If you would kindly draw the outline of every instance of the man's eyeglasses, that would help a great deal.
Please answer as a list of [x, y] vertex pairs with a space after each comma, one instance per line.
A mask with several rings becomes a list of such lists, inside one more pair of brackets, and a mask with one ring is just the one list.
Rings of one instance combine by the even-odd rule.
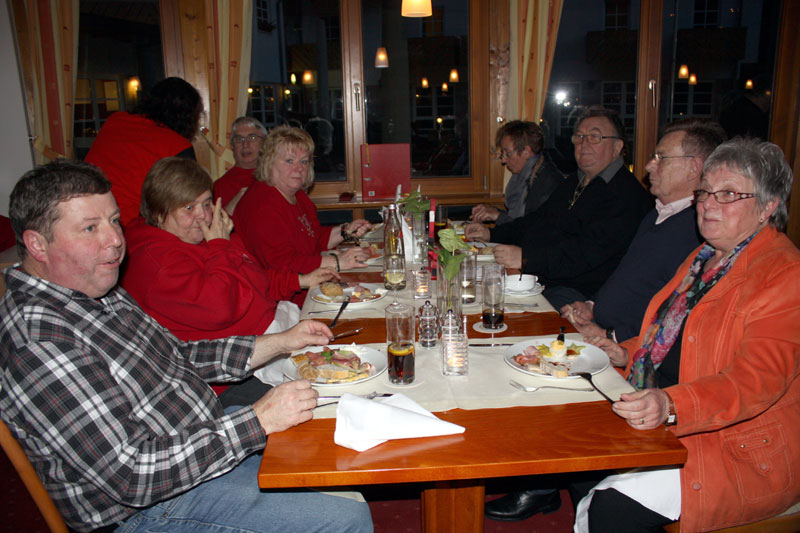
[[602, 140], [607, 139], [621, 139], [617, 136], [607, 136], [594, 133], [589, 134], [573, 134], [571, 138], [573, 144], [578, 145], [582, 144], [585, 139], [587, 141], [591, 144], [599, 144]]
[[246, 136], [241, 136], [237, 135], [232, 138], [232, 143], [237, 145], [242, 144], [247, 141], [251, 144], [263, 139], [264, 137], [255, 134], [251, 134]]
[[515, 154], [520, 152], [520, 150], [512, 150], [508, 151], [502, 150], [495, 152], [494, 153], [498, 160], [509, 159]]
[[706, 201], [710, 195], [713, 195], [719, 204], [726, 204], [735, 202], [739, 200], [756, 197], [754, 193], [742, 193], [728, 190], [708, 191], [701, 189], [692, 191], [696, 202], [702, 203]]
[[654, 160], [657, 164], [666, 159], [673, 158], [691, 158], [696, 157], [691, 155], [663, 155], [658, 153], [654, 153], [650, 155], [650, 160]]

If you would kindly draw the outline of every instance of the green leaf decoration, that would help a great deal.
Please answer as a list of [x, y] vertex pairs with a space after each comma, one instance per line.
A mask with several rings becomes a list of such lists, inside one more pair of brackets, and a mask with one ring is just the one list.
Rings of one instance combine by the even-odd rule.
[[402, 196], [400, 200], [398, 200], [397, 204], [403, 206], [403, 209], [407, 212], [417, 214], [426, 212], [430, 210], [430, 200], [425, 200], [419, 191], [415, 191]]
[[445, 229], [438, 232], [439, 240], [442, 247], [452, 253], [460, 249], [469, 250], [470, 246], [465, 243], [460, 237], [458, 237], [454, 229]]

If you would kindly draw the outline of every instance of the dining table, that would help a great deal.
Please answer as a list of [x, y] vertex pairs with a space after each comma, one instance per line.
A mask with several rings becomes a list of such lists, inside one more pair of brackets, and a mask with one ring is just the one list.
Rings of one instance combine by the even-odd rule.
[[[611, 404], [596, 392], [587, 392], [588, 383], [577, 377], [561, 378], [545, 377], [520, 371], [507, 361], [509, 345], [535, 337], [555, 337], [563, 327], [569, 341], [582, 343], [582, 336], [552, 308], [542, 294], [507, 295], [504, 331], [495, 333], [481, 328], [480, 305], [463, 306], [469, 347], [469, 368], [467, 376], [443, 376], [440, 345], [428, 349], [416, 344], [416, 379], [409, 385], [392, 385], [387, 372], [361, 383], [317, 387], [321, 395], [403, 393], [442, 420], [464, 427], [465, 431], [456, 435], [392, 440], [361, 452], [334, 444], [337, 404], [318, 407], [311, 421], [269, 436], [257, 477], [260, 489], [316, 488], [330, 490], [363, 486], [413, 483], [420, 487], [422, 532], [483, 532], [486, 481], [493, 478], [682, 465], [688, 452], [670, 430], [663, 426], [648, 430], [636, 430], [612, 411]], [[362, 328], [358, 334], [345, 340], [386, 353], [384, 308], [395, 299], [390, 292], [371, 305], [349, 305], [333, 328], [334, 333]], [[615, 368], [607, 366], [593, 375], [594, 383], [614, 399], [633, 390]], [[301, 316], [329, 323], [340, 306], [317, 302], [312, 288], [301, 311]], [[342, 280], [382, 291], [383, 281], [379, 267], [343, 272]], [[420, 307], [426, 300], [415, 298], [410, 274], [406, 288], [397, 292], [398, 301]], [[549, 389], [525, 392], [508, 384], [512, 379], [526, 386], [558, 385], [571, 390]]]

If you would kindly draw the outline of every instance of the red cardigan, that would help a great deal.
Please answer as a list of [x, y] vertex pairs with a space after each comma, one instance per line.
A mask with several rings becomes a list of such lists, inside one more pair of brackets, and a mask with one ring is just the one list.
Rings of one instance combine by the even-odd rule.
[[[800, 500], [800, 333], [800, 252], [785, 235], [767, 226], [744, 248], [729, 272], [698, 302], [686, 319], [681, 349], [679, 384], [665, 389], [674, 401], [678, 422], [672, 429], [688, 450], [687, 461], [681, 471], [681, 531], [709, 531], [755, 521], [779, 514]], [[676, 276], [650, 301], [639, 336], [644, 334], [658, 308], [685, 276], [698, 250], [694, 250], [679, 269]], [[638, 337], [623, 343], [631, 355], [638, 347]]]
[[248, 256], [238, 238], [233, 234], [230, 240], [216, 239], [198, 244], [185, 243], [171, 233], [149, 225], [139, 218], [125, 228], [129, 253], [128, 262], [121, 284], [148, 314], [182, 340], [214, 339], [235, 335], [251, 335], [262, 334], [273, 320], [278, 300], [287, 300], [300, 289], [297, 274], [286, 269], [263, 269]]
[[163, 158], [180, 154], [192, 148], [190, 141], [165, 126], [161, 126], [144, 116], [125, 112], [116, 112], [104, 123], [85, 160], [99, 167], [112, 183], [112, 190], [121, 212], [121, 220], [124, 225], [139, 215], [142, 186], [147, 173], [155, 162]]
[[243, 187], [248, 187], [255, 181], [253, 176], [256, 169], [244, 169], [235, 165], [214, 183], [213, 190], [215, 198], [222, 198], [222, 206], [226, 206]]
[[240, 201], [233, 215], [236, 231], [242, 239], [247, 249], [264, 267], [275, 266], [287, 267], [304, 274], [308, 273], [321, 266], [321, 252], [326, 250], [332, 228], [321, 226], [318, 220], [316, 207], [305, 192], [301, 191], [296, 194], [296, 205], [290, 204], [277, 189], [265, 183], [256, 181], [248, 190]]

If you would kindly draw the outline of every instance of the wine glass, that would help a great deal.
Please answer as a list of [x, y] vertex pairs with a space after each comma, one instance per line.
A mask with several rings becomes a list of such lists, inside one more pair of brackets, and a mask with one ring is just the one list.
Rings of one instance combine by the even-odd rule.
[[403, 255], [389, 255], [384, 257], [384, 271], [385, 285], [393, 291], [393, 304], [397, 304], [396, 291], [405, 281], [406, 276], [405, 259]]

